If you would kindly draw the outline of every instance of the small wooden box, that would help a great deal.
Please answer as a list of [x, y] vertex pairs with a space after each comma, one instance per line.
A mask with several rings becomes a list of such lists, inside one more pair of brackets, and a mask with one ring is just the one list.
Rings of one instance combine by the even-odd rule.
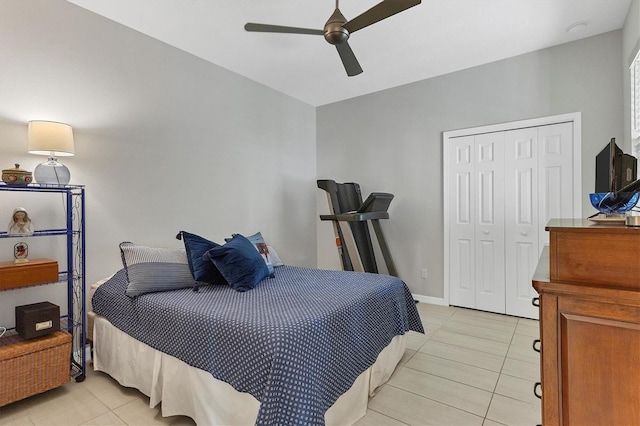
[[15, 306], [15, 318], [16, 330], [23, 339], [30, 339], [50, 334], [60, 329], [60, 307], [50, 302], [40, 302], [32, 304], [19, 306]]
[[38, 259], [30, 259], [29, 262], [16, 264], [10, 261], [6, 262], [0, 262], [0, 290], [10, 289], [40, 284], [57, 282], [59, 278], [58, 273], [58, 266], [57, 261], [51, 259], [42, 258]]

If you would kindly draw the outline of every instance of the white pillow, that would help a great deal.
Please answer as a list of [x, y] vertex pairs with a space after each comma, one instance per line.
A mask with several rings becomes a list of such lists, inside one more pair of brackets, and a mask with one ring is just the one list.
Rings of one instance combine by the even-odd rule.
[[268, 245], [267, 247], [271, 258], [271, 262], [274, 267], [277, 267], [285, 265], [284, 264], [276, 252], [273, 248], [273, 247]]

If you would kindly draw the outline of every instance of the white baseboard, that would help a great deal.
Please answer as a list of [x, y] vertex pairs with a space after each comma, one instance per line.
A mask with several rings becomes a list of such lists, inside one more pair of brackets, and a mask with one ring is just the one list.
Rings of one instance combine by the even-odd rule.
[[419, 302], [432, 304], [446, 306], [443, 298], [439, 298], [435, 297], [420, 295], [416, 294], [412, 294], [413, 298]]

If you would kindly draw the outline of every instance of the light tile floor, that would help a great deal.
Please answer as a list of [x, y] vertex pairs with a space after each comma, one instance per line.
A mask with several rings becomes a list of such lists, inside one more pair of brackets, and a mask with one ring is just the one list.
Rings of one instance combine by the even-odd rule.
[[400, 364], [387, 384], [370, 400], [367, 415], [358, 422], [357, 426], [384, 425], [534, 425], [541, 423], [541, 403], [533, 394], [534, 383], [540, 380], [540, 357], [532, 348], [532, 341], [539, 336], [539, 321], [452, 307], [448, 307], [419, 303], [417, 306], [426, 331], [426, 335], [410, 332], [408, 347]]
[[[540, 402], [533, 394], [533, 383], [539, 380], [539, 357], [531, 348], [532, 340], [538, 336], [538, 322], [530, 320], [453, 307], [448, 307], [419, 303], [418, 309], [426, 331], [426, 335], [410, 332], [408, 347], [400, 364], [391, 378], [370, 401], [367, 413], [356, 425], [535, 425], [541, 422]], [[191, 418], [179, 416], [165, 417], [160, 416], [160, 407], [149, 408], [149, 398], [136, 390], [122, 387], [107, 375], [88, 369], [87, 379], [81, 383], [72, 382], [54, 390], [0, 408], [0, 425], [193, 425]]]

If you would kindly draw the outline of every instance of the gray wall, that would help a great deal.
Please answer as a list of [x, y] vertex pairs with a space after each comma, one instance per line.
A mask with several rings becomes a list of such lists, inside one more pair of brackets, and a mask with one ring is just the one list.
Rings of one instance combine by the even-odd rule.
[[[120, 268], [118, 244], [125, 240], [156, 246], [180, 246], [174, 235], [182, 229], [219, 241], [235, 232], [250, 234], [260, 230], [285, 263], [307, 266], [316, 265], [315, 196], [315, 108], [62, 0], [0, 1], [0, 168], [9, 168], [16, 162], [29, 171], [46, 158], [26, 153], [27, 121], [37, 119], [60, 121], [73, 125], [76, 142], [76, 156], [60, 158], [72, 172], [72, 183], [87, 185], [87, 284], [95, 281]], [[59, 200], [39, 204], [32, 199], [0, 199], [0, 226], [5, 227], [16, 203], [33, 211], [36, 226], [45, 224], [62, 206]], [[13, 305], [47, 300], [46, 286], [3, 292], [0, 298], [0, 325], [13, 324]], [[58, 251], [31, 238], [32, 257], [60, 257]], [[0, 240], [0, 260], [12, 259], [13, 239]]]
[[[583, 212], [585, 216], [594, 212], [588, 200], [588, 193], [593, 192], [594, 178], [594, 156], [612, 136], [622, 141], [624, 134], [624, 123], [622, 69], [622, 30], [601, 35], [369, 95], [317, 108], [317, 177], [347, 182], [359, 182], [365, 196], [372, 191], [392, 192], [396, 195], [390, 209], [390, 219], [382, 224], [400, 275], [415, 294], [443, 298], [443, 197], [442, 132], [458, 129], [573, 112], [582, 112], [582, 178]], [[340, 267], [330, 224], [318, 221], [318, 266], [326, 268]], [[326, 199], [322, 194], [317, 194], [318, 211], [322, 214], [328, 211]], [[419, 277], [421, 268], [428, 268], [428, 277], [425, 281]]]
[[[77, 156], [63, 159], [72, 171], [72, 183], [87, 184], [87, 278], [90, 283], [120, 267], [116, 244], [126, 239], [149, 245], [180, 245], [172, 238], [178, 229], [190, 230], [218, 240], [232, 232], [261, 231], [288, 264], [340, 268], [329, 224], [319, 222], [316, 215], [327, 212], [326, 197], [315, 186], [316, 177], [359, 182], [364, 192], [389, 191], [396, 195], [384, 228], [400, 273], [415, 294], [443, 297], [442, 131], [578, 111], [583, 113], [583, 195], [585, 216], [591, 209], [585, 196], [593, 187], [593, 156], [611, 136], [628, 142], [628, 57], [639, 39], [640, 0], [634, 0], [623, 30], [315, 109], [62, 0], [0, 0], [0, 168], [6, 168], [17, 162], [31, 171], [43, 158], [26, 154], [26, 122], [32, 119], [48, 119], [70, 123], [75, 129]], [[10, 312], [4, 307], [33, 301], [27, 290], [2, 292], [0, 312]], [[40, 220], [56, 215], [49, 202], [30, 206]], [[49, 245], [33, 243], [36, 256], [56, 257]], [[0, 200], [0, 221], [5, 218], [20, 200], [7, 202]], [[6, 240], [0, 242], [0, 260], [12, 258]], [[428, 280], [420, 280], [420, 268], [429, 270]]]

